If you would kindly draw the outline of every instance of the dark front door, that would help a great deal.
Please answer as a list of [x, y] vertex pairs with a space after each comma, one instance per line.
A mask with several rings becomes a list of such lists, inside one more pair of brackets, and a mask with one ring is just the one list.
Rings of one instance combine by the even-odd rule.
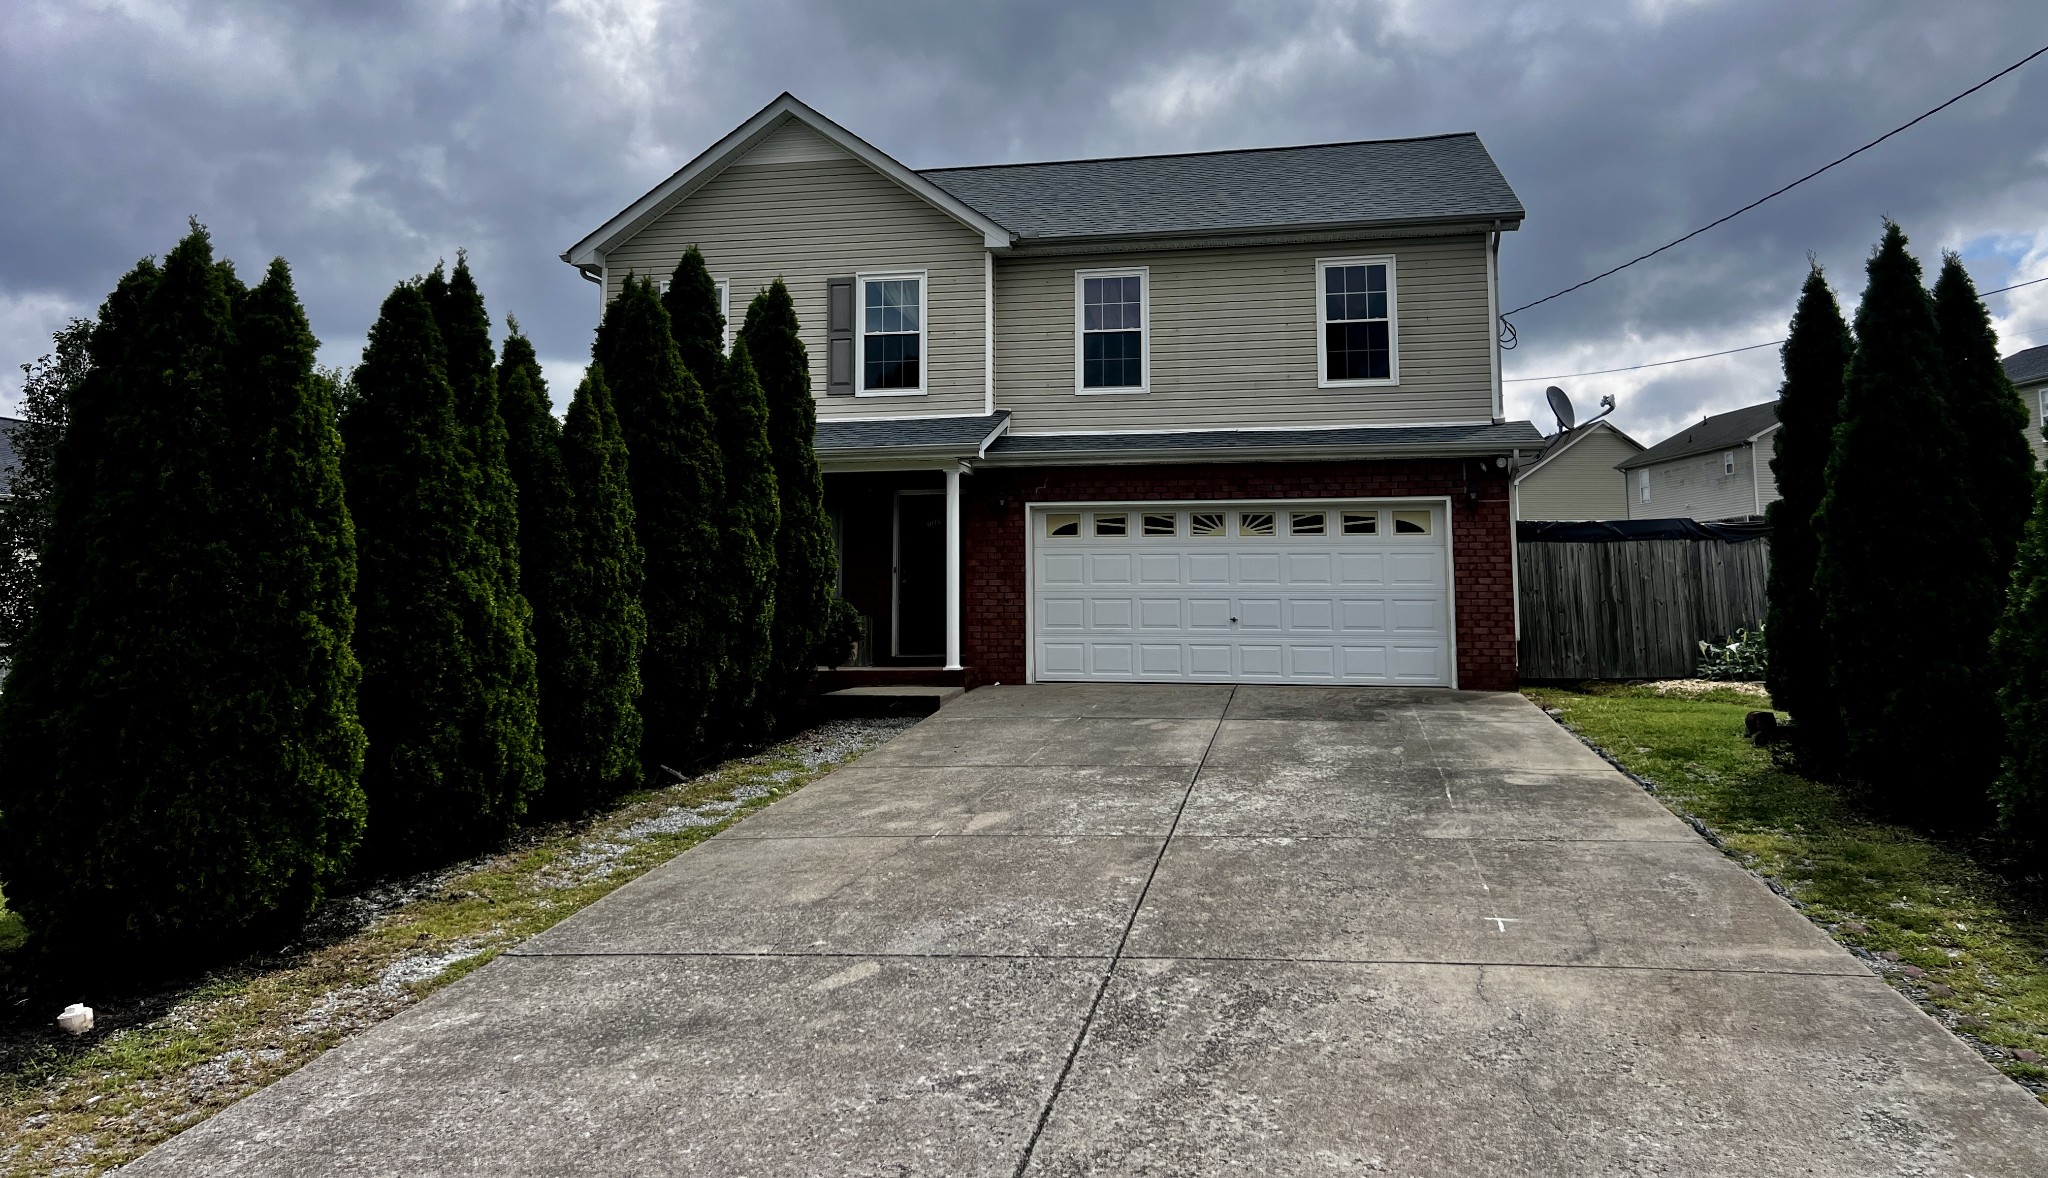
[[944, 533], [945, 495], [900, 493], [896, 496], [895, 655], [902, 658], [943, 658], [945, 626], [944, 571], [945, 549]]

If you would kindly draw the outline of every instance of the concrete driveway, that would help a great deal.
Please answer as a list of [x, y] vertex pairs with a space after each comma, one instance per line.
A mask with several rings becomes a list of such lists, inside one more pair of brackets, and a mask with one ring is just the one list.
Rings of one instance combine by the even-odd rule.
[[133, 1167], [133, 1174], [1183, 1175], [1217, 1173], [2022, 1175], [2048, 1168], [2048, 1112], [1520, 697], [1434, 691], [1074, 685], [986, 689], [627, 887], [511, 954], [167, 1144]]

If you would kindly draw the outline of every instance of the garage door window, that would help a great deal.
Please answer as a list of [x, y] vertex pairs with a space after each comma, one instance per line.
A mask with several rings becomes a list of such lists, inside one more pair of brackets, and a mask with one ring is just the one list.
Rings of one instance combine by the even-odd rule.
[[1431, 530], [1431, 512], [1418, 510], [1397, 510], [1393, 513], [1394, 535], [1429, 535]]
[[1128, 519], [1122, 512], [1113, 514], [1098, 514], [1094, 516], [1094, 534], [1099, 537], [1122, 537], [1127, 535]]
[[1144, 536], [1161, 537], [1169, 537], [1177, 535], [1177, 523], [1178, 517], [1176, 513], [1145, 513], [1142, 518], [1142, 528]]
[[1225, 535], [1225, 515], [1221, 512], [1193, 512], [1190, 518], [1192, 535], [1199, 537], [1220, 537]]
[[1080, 533], [1080, 516], [1076, 514], [1047, 514], [1046, 519], [1046, 533], [1048, 537], [1078, 537]]
[[1375, 511], [1371, 512], [1359, 512], [1347, 511], [1342, 513], [1342, 530], [1344, 535], [1378, 535], [1379, 513]]
[[1273, 512], [1242, 512], [1239, 517], [1239, 535], [1244, 536], [1275, 536], [1275, 518]]
[[1317, 536], [1324, 535], [1326, 530], [1326, 512], [1289, 512], [1289, 534], [1299, 536], [1312, 535]]

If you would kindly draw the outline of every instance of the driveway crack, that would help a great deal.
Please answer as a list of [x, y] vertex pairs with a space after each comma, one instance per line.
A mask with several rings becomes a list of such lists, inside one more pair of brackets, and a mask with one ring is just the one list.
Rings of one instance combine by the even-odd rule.
[[1047, 1098], [1014, 1173], [1019, 1178], [1025, 1173], [1087, 1037], [1105, 994], [1125, 953], [1126, 945], [1165, 855], [1172, 842], [1191, 796], [1235, 698], [1237, 686], [1232, 685], [1223, 709], [1194, 769], [1158, 852], [1107, 964], [1102, 979], [1085, 1015], [1081, 1027]]

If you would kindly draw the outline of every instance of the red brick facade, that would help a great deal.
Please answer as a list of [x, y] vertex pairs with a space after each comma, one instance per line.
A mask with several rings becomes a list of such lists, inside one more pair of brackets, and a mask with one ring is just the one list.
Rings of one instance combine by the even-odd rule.
[[981, 469], [963, 479], [963, 657], [969, 686], [1024, 680], [1027, 636], [1024, 511], [1026, 502], [1399, 497], [1450, 495], [1457, 680], [1464, 689], [1509, 690], [1517, 683], [1508, 475], [1482, 458], [1384, 462]]

